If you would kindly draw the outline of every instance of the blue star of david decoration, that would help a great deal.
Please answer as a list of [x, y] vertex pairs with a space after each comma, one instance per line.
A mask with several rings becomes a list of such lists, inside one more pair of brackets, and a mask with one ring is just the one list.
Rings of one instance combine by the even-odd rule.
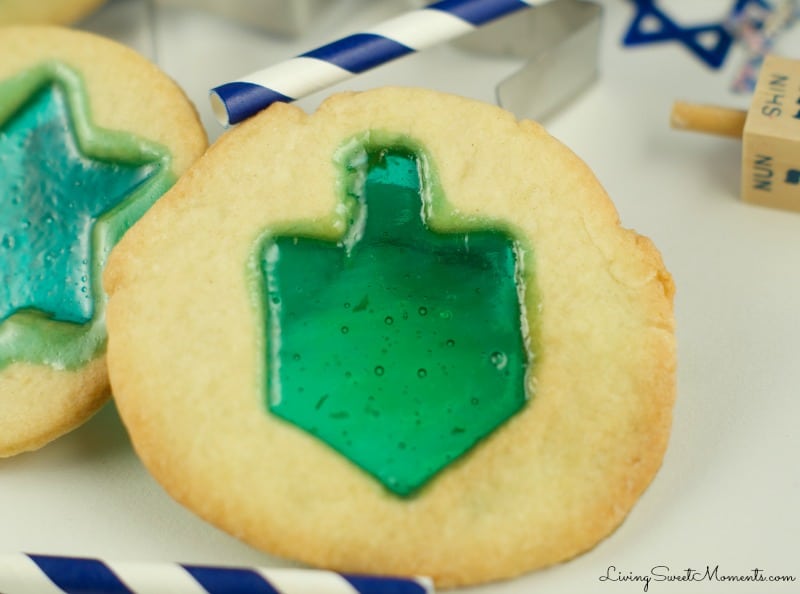
[[[624, 36], [623, 42], [627, 47], [654, 43], [675, 41], [681, 43], [702, 61], [712, 68], [719, 68], [723, 63], [734, 40], [733, 34], [726, 28], [724, 21], [688, 26], [681, 26], [656, 5], [656, 0], [631, 0], [637, 9], [629, 29]], [[765, 8], [771, 7], [765, 0], [736, 0], [731, 11], [732, 15], [739, 14], [751, 4], [756, 4]], [[657, 28], [648, 31], [647, 23], [657, 23]], [[713, 43], [706, 45], [700, 40], [711, 38]]]
[[123, 233], [174, 181], [168, 154], [163, 148], [128, 134], [94, 127], [79, 73], [59, 63], [44, 63], [0, 84], [0, 216], [0, 368], [17, 360], [63, 367], [77, 367], [94, 357], [105, 345], [104, 314], [105, 299], [99, 277], [111, 248]]

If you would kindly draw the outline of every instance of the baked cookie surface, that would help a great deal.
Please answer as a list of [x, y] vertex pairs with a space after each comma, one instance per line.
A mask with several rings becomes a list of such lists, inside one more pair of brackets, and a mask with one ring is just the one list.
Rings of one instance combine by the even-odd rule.
[[66, 25], [71, 24], [87, 16], [104, 4], [106, 0], [37, 0], [33, 1], [21, 0], [1, 0], [0, 5], [0, 25], [19, 24], [49, 24]]
[[432, 576], [440, 588], [502, 579], [571, 558], [593, 546], [618, 526], [658, 470], [667, 444], [675, 392], [675, 349], [671, 279], [649, 240], [621, 227], [613, 206], [587, 166], [538, 126], [483, 103], [420, 89], [388, 88], [331, 97], [311, 117], [291, 105], [277, 104], [223, 136], [115, 247], [103, 279], [108, 292], [109, 370], [118, 408], [143, 463], [175, 499], [234, 535], [271, 553], [342, 571]]
[[205, 133], [184, 93], [151, 63], [123, 46], [96, 35], [54, 27], [21, 25], [0, 28], [0, 223], [0, 270], [4, 279], [0, 291], [0, 457], [37, 448], [81, 423], [108, 399], [108, 381], [105, 366], [105, 300], [100, 275], [112, 246], [143, 212], [166, 191], [206, 146]]

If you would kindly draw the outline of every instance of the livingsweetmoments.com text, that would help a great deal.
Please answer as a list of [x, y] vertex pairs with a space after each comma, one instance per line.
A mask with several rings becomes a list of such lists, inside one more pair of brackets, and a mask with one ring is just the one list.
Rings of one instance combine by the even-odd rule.
[[760, 583], [779, 582], [784, 583], [797, 581], [797, 577], [793, 575], [781, 575], [767, 573], [763, 568], [754, 568], [742, 573], [727, 573], [722, 571], [719, 565], [707, 566], [703, 569], [687, 568], [680, 570], [672, 570], [668, 565], [654, 565], [647, 573], [637, 573], [633, 571], [626, 571], [611, 565], [606, 570], [604, 574], [598, 577], [600, 582], [633, 582], [640, 583], [644, 592], [649, 592], [651, 584], [667, 582], [741, 582]]

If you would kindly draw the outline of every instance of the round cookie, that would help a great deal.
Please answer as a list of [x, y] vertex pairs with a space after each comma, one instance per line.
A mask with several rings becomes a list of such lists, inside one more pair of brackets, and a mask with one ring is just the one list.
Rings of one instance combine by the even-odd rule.
[[37, 0], [33, 1], [21, 0], [3, 0], [0, 4], [0, 25], [19, 24], [56, 24], [65, 25], [74, 23], [87, 16], [104, 4], [106, 0]]
[[97, 35], [52, 26], [22, 25], [0, 28], [0, 269], [4, 281], [0, 289], [0, 457], [40, 447], [84, 421], [110, 397], [105, 360], [105, 298], [101, 284], [101, 272], [112, 245], [205, 149], [207, 140], [194, 108], [179, 87], [157, 68], [130, 49]]
[[439, 588], [503, 579], [570, 558], [594, 546], [618, 526], [655, 475], [667, 445], [675, 392], [675, 347], [671, 279], [651, 241], [621, 227], [615, 209], [588, 167], [538, 125], [486, 104], [421, 89], [387, 88], [332, 96], [310, 117], [292, 105], [277, 104], [222, 136], [161, 201], [142, 218], [113, 251], [103, 279], [108, 293], [109, 369], [117, 405], [137, 452], [148, 469], [175, 499], [240, 539], [271, 553], [339, 571], [432, 576]]

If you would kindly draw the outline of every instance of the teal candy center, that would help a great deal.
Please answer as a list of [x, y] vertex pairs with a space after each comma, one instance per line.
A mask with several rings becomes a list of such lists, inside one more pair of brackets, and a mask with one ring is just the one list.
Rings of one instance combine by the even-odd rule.
[[19, 310], [35, 309], [56, 320], [80, 324], [87, 323], [93, 315], [91, 236], [93, 224], [98, 217], [112, 208], [157, 170], [158, 163], [120, 163], [85, 157], [77, 145], [65, 94], [58, 84], [52, 83], [43, 88], [0, 128], [0, 270], [3, 280], [0, 284], [0, 323]]
[[[261, 261], [267, 306], [267, 398], [269, 411], [319, 438], [373, 476], [396, 495], [410, 495], [523, 407], [526, 401], [525, 379], [529, 361], [525, 340], [527, 328], [521, 305], [519, 245], [506, 233], [476, 221], [469, 232], [433, 232], [428, 223], [431, 200], [438, 200], [434, 179], [426, 179], [419, 154], [403, 148], [367, 150], [366, 178], [349, 189], [352, 210], [349, 228], [340, 242], [290, 235], [274, 236], [264, 244]], [[360, 166], [351, 161], [350, 179], [360, 179], [352, 173]]]

